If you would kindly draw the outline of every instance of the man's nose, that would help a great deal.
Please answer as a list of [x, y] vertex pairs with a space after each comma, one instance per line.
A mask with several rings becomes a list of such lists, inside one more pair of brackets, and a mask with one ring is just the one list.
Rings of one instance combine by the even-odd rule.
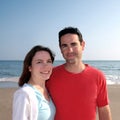
[[69, 45], [68, 50], [69, 52], [73, 52], [73, 48], [70, 46]]

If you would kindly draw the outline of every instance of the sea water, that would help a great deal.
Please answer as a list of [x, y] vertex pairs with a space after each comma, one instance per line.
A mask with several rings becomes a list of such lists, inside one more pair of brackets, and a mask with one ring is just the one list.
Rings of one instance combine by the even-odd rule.
[[[23, 61], [11, 60], [1, 60], [0, 63], [0, 87], [4, 87], [8, 86], [12, 87], [13, 86], [17, 86], [17, 82], [19, 81], [15, 81], [17, 79], [18, 80], [17, 77], [18, 79], [22, 71], [23, 67]], [[101, 60], [84, 60], [83, 62], [97, 68], [102, 71], [105, 75], [107, 80], [107, 84], [120, 84], [120, 61], [116, 61], [108, 60], [110, 61], [104, 60], [105, 61]], [[61, 60], [57, 60], [54, 62], [54, 66], [56, 66], [64, 63], [66, 61]], [[13, 82], [10, 82], [11, 81]]]

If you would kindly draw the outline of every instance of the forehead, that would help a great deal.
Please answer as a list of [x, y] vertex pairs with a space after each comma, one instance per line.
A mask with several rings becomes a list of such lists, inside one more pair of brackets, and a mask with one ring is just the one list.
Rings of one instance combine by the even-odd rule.
[[33, 58], [33, 60], [36, 59], [42, 59], [47, 58], [45, 59], [50, 59], [50, 54], [46, 51], [39, 51], [37, 52], [36, 52]]
[[77, 34], [71, 34], [70, 33], [63, 35], [61, 38], [61, 43], [74, 42], [79, 42], [79, 39]]

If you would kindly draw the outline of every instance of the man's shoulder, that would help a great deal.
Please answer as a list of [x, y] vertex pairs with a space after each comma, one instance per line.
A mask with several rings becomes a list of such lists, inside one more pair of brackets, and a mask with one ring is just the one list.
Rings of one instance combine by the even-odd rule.
[[87, 70], [91, 71], [91, 72], [103, 74], [103, 73], [100, 69], [95, 67], [88, 64], [85, 64]]
[[64, 66], [64, 64], [60, 64], [62, 65], [54, 66], [53, 71], [56, 70], [62, 69]]

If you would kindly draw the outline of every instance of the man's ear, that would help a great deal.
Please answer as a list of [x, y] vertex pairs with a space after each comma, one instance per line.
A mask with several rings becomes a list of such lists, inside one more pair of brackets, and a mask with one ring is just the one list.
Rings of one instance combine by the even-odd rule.
[[85, 41], [83, 40], [81, 44], [82, 46], [82, 50], [84, 50], [85, 46]]

